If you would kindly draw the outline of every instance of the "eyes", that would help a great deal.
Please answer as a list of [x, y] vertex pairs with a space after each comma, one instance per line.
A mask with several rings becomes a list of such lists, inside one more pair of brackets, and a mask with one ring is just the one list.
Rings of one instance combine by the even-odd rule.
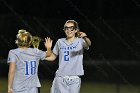
[[72, 31], [76, 29], [75, 26], [64, 26], [64, 30], [63, 28], [64, 31], [68, 30]]

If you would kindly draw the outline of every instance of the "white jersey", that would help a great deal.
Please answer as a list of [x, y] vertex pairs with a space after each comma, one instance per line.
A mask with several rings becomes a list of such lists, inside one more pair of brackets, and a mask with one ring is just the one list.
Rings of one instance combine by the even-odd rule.
[[57, 71], [56, 72], [56, 76], [69, 76], [73, 75], [71, 76], [80, 75], [78, 76], [84, 75], [83, 64], [83, 55], [84, 45], [85, 41], [81, 38], [77, 38], [71, 43], [67, 43], [69, 42], [65, 39], [67, 38], [61, 38], [60, 40], [59, 38], [55, 45], [53, 49], [53, 53], [57, 55], [59, 55], [59, 67]]
[[13, 83], [13, 89], [21, 90], [28, 87], [28, 88], [31, 87], [39, 87], [41, 86], [38, 78], [38, 70], [39, 60], [44, 60], [46, 56], [46, 55], [45, 51], [42, 51], [36, 48], [27, 48], [26, 50], [21, 48], [16, 48], [18, 49], [13, 49], [9, 51], [8, 59], [8, 63], [12, 62], [16, 62], [16, 67]]

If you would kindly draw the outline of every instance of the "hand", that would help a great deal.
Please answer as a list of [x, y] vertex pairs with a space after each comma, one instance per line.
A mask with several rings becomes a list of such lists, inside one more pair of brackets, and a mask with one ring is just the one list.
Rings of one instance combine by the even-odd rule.
[[8, 89], [8, 93], [14, 93], [13, 90], [14, 89]]
[[46, 39], [45, 37], [45, 41], [44, 44], [47, 49], [51, 49], [52, 45], [52, 41], [53, 42], [50, 38], [51, 37], [47, 37]]
[[79, 32], [80, 37], [82, 38], [87, 36], [86, 33], [83, 32]]

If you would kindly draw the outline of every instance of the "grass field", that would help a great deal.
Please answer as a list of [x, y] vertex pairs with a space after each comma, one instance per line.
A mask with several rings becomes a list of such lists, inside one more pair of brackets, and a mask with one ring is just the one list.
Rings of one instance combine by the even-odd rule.
[[[126, 85], [120, 84], [122, 85], [110, 84], [101, 83], [87, 82], [89, 83], [85, 82], [82, 82], [81, 88], [81, 92], [79, 93], [140, 93], [140, 85]], [[41, 93], [49, 93], [51, 86], [52, 81], [50, 80], [42, 80], [41, 82], [42, 86], [41, 89]], [[7, 93], [7, 79], [0, 79], [0, 93]]]

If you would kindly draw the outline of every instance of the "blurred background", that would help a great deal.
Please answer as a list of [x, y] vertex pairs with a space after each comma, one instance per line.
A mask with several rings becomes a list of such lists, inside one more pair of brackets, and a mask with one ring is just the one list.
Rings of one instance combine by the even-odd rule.
[[[15, 44], [16, 35], [19, 29], [27, 29], [32, 35], [41, 37], [43, 39], [48, 36], [53, 40], [53, 46], [59, 38], [65, 37], [63, 30], [63, 26], [65, 22], [70, 19], [75, 20], [79, 23], [80, 30], [86, 33], [91, 40], [92, 41], [92, 45], [89, 50], [84, 52], [84, 65], [85, 75], [80, 78], [82, 78], [81, 93], [140, 93], [140, 68], [140, 32], [140, 0], [0, 0], [0, 62], [0, 93], [7, 93], [7, 76], [8, 72], [7, 57], [9, 50], [17, 47]], [[39, 77], [42, 85], [41, 89], [41, 93], [49, 93], [51, 86], [52, 81], [55, 75], [55, 71], [57, 70], [58, 66], [58, 59], [53, 62], [41, 61], [39, 67]], [[38, 49], [45, 50], [43, 43], [42, 41]]]

